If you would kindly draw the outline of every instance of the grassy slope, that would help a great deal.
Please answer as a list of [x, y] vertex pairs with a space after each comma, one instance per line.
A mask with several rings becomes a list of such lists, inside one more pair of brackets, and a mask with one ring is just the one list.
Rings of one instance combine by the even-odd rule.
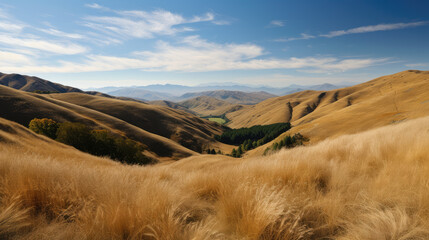
[[146, 167], [126, 166], [89, 156], [72, 149], [36, 136], [18, 125], [0, 119], [0, 171], [3, 175], [0, 179], [0, 237], [40, 239], [273, 239], [429, 239], [429, 191], [427, 181], [429, 174], [429, 118], [422, 118], [361, 133], [324, 141], [316, 145], [283, 151], [271, 156], [246, 159], [232, 159], [220, 156], [195, 156], [173, 163]]
[[[317, 142], [326, 138], [355, 133], [405, 120], [429, 115], [429, 72], [406, 71], [395, 74], [378, 78], [368, 82], [351, 87], [324, 92], [318, 91], [306, 91], [267, 100], [254, 106], [226, 115], [231, 121], [228, 126], [235, 127], [250, 126], [256, 124], [265, 124], [290, 121], [294, 127], [287, 134], [300, 132], [309, 137], [312, 143]], [[272, 143], [249, 153], [252, 154], [262, 154], [263, 150]]]
[[7, 119], [17, 122], [27, 127], [29, 122], [32, 118], [41, 118], [45, 117], [53, 119], [60, 122], [68, 121], [77, 122], [82, 122], [92, 127], [108, 129], [114, 132], [125, 135], [148, 146], [150, 152], [146, 152], [151, 156], [161, 160], [174, 159], [178, 159], [196, 154], [196, 153], [167, 138], [154, 134], [137, 127], [117, 118], [100, 112], [76, 105], [50, 98], [45, 95], [33, 94], [20, 91], [11, 88], [0, 86], [0, 116]]
[[224, 101], [228, 102], [232, 104], [255, 104], [260, 102], [269, 98], [277, 96], [266, 92], [244, 92], [240, 91], [218, 90], [214, 91], [208, 91], [192, 93], [188, 93], [181, 96], [181, 97], [186, 99], [204, 96], [215, 98]]
[[88, 95], [80, 93], [67, 93], [63, 94], [50, 94], [49, 96], [55, 99], [67, 102], [98, 111], [115, 117], [147, 131], [173, 140], [192, 150], [200, 152], [202, 146], [209, 145], [214, 142], [213, 137], [215, 134], [219, 134], [224, 130], [221, 126], [212, 122], [200, 118], [186, 112], [166, 107], [146, 104], [133, 101], [126, 101], [115, 99], [106, 98]]
[[196, 113], [201, 116], [219, 116], [223, 114], [241, 109], [242, 107], [241, 105], [229, 103], [229, 102], [206, 96], [201, 96], [195, 98], [180, 102], [179, 104]]
[[79, 89], [55, 83], [36, 77], [29, 76], [17, 74], [6, 74], [0, 73], [0, 85], [3, 85], [24, 91], [32, 92], [36, 90], [46, 91], [53, 92], [81, 92], [81, 90]]

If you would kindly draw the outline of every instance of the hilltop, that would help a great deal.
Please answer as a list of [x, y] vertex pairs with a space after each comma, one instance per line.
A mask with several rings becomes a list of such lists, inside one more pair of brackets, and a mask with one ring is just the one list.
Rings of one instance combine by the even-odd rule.
[[235, 91], [219, 90], [214, 91], [210, 91], [190, 93], [185, 94], [180, 97], [180, 99], [187, 99], [204, 96], [211, 97], [220, 100], [228, 102], [234, 104], [241, 104], [250, 105], [258, 103], [269, 98], [276, 97], [276, 95], [261, 91], [262, 92], [249, 92]]
[[231, 112], [236, 111], [242, 108], [242, 106], [238, 104], [234, 104], [212, 97], [204, 96], [200, 96], [202, 97], [198, 97], [180, 102], [178, 103], [182, 106], [202, 116], [219, 116]]
[[152, 105], [133, 101], [127, 101], [100, 97], [77, 93], [67, 93], [63, 94], [49, 94], [48, 97], [63, 101], [90, 109], [115, 117], [128, 123], [152, 133], [168, 138], [194, 151], [202, 152], [204, 146], [209, 145], [214, 142], [213, 137], [223, 131], [223, 127], [210, 121], [202, 119], [192, 114], [183, 111], [161, 106]]
[[37, 77], [17, 74], [8, 74], [0, 73], [0, 85], [7, 86], [16, 89], [29, 92], [39, 91], [46, 92], [56, 92], [60, 93], [71, 92], [82, 92], [82, 90], [75, 88], [48, 81]]
[[[222, 126], [184, 112], [165, 107], [154, 106], [139, 102], [122, 100], [90, 95], [82, 93], [44, 94], [29, 93], [2, 86], [0, 86], [0, 115], [4, 118], [17, 122], [25, 126], [34, 118], [50, 118], [60, 122], [80, 122], [97, 129], [105, 129], [126, 136], [147, 146], [146, 154], [151, 157], [160, 160], [178, 159], [196, 154], [206, 145], [217, 144], [212, 135], [222, 132]], [[154, 117], [158, 121], [153, 121]]]
[[[309, 137], [312, 143], [331, 137], [354, 133], [406, 120], [429, 115], [429, 95], [429, 71], [422, 71], [411, 70], [381, 77], [355, 86], [329, 91], [304, 91], [280, 97], [269, 99], [253, 106], [247, 106], [241, 110], [226, 115], [231, 120], [227, 125], [234, 128], [281, 122], [291, 122], [293, 127], [287, 134], [299, 132]], [[262, 149], [257, 152], [261, 153]]]

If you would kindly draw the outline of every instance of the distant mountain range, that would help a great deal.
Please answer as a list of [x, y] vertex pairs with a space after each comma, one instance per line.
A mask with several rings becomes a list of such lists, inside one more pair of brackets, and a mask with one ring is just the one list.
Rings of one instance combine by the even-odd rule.
[[[284, 88], [264, 87], [237, 85], [200, 86], [188, 86], [168, 84], [163, 85], [159, 84], [144, 86], [122, 87], [108, 87], [85, 89], [88, 90], [101, 92], [115, 96], [128, 97], [146, 101], [167, 100], [176, 102], [200, 96], [210, 96], [221, 100], [225, 100], [232, 103], [249, 104], [253, 104], [272, 97], [285, 95], [305, 90], [326, 91], [344, 87], [348, 85], [335, 85], [327, 83], [319, 85], [311, 85], [307, 86], [294, 84]], [[246, 93], [253, 93], [245, 98], [252, 99], [252, 101], [248, 102], [242, 102], [242, 96]], [[237, 93], [240, 92], [240, 101], [232, 100]], [[261, 100], [255, 100], [255, 95], [259, 99], [261, 96]], [[225, 97], [225, 93], [230, 97]], [[224, 92], [219, 92], [221, 90]]]

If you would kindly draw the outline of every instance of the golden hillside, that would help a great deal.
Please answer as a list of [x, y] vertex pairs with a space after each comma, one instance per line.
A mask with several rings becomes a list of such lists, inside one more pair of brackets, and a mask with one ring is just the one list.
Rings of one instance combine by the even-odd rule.
[[258, 103], [269, 98], [276, 97], [276, 95], [268, 93], [263, 91], [255, 92], [232, 91], [228, 90], [213, 90], [215, 91], [192, 92], [184, 94], [180, 98], [188, 100], [192, 98], [201, 97], [209, 97], [228, 102], [232, 104], [249, 104], [249, 105]]
[[11, 87], [15, 89], [30, 92], [37, 91], [58, 92], [62, 93], [65, 92], [83, 92], [79, 89], [52, 82], [36, 77], [17, 74], [8, 74], [0, 73], [0, 85]]
[[429, 170], [429, 159], [427, 149], [429, 142], [429, 118], [422, 118], [377, 129], [367, 132], [324, 141], [312, 146], [283, 151], [271, 156], [239, 160], [226, 157], [201, 155], [166, 164], [145, 167], [124, 165], [84, 154], [43, 137], [37, 136], [20, 126], [5, 120], [0, 120], [0, 170], [3, 174], [0, 183], [1, 194], [0, 237], [11, 239], [228, 239], [423, 239], [429, 238], [429, 191], [427, 182]]
[[194, 151], [201, 152], [203, 146], [216, 142], [212, 139], [215, 134], [219, 134], [223, 131], [223, 127], [210, 121], [202, 119], [192, 114], [179, 110], [174, 109], [167, 107], [154, 105], [133, 101], [126, 101], [117, 99], [107, 98], [79, 93], [66, 93], [62, 94], [49, 94], [48, 96], [55, 99], [74, 104], [100, 112], [115, 117], [135, 126], [150, 132], [170, 139]]
[[[105, 129], [121, 134], [140, 142], [147, 146], [148, 150], [146, 154], [159, 160], [178, 159], [197, 154], [197, 153], [167, 138], [147, 131], [113, 116], [104, 113], [80, 106], [62, 101], [54, 99], [46, 95], [29, 93], [13, 89], [8, 87], [0, 86], [0, 116], [9, 120], [11, 120], [26, 126], [34, 118], [50, 118], [60, 122], [70, 121], [83, 123], [94, 128]], [[108, 100], [109, 98], [99, 97], [83, 94], [78, 95], [92, 97], [99, 99]], [[129, 101], [121, 101], [127, 103]]]
[[201, 116], [219, 116], [231, 112], [239, 110], [244, 107], [242, 105], [229, 103], [229, 102], [212, 97], [206, 96], [201, 96], [194, 98], [178, 103], [181, 105]]
[[234, 128], [251, 126], [258, 124], [267, 124], [290, 121], [294, 127], [289, 133], [299, 132], [309, 137], [311, 142], [316, 142], [330, 137], [359, 132], [405, 120], [429, 115], [429, 71], [422, 71], [411, 70], [378, 78], [355, 86], [329, 91], [304, 91], [276, 98], [269, 99], [254, 106], [249, 106], [239, 111], [227, 114], [227, 117], [232, 120], [227, 125]]

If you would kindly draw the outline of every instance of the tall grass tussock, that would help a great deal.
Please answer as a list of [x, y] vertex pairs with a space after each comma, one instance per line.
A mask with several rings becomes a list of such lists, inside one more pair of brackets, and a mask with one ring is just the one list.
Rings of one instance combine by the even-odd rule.
[[125, 165], [106, 159], [94, 157], [50, 140], [44, 137], [30, 142], [20, 141], [18, 133], [0, 131], [0, 202], [0, 239], [156, 239], [160, 240], [189, 239], [343, 239], [429, 239], [429, 118], [422, 118], [361, 133], [323, 141], [316, 145], [285, 150], [267, 156], [247, 159], [235, 159], [224, 156], [205, 155], [195, 156], [175, 162], [142, 167]]

